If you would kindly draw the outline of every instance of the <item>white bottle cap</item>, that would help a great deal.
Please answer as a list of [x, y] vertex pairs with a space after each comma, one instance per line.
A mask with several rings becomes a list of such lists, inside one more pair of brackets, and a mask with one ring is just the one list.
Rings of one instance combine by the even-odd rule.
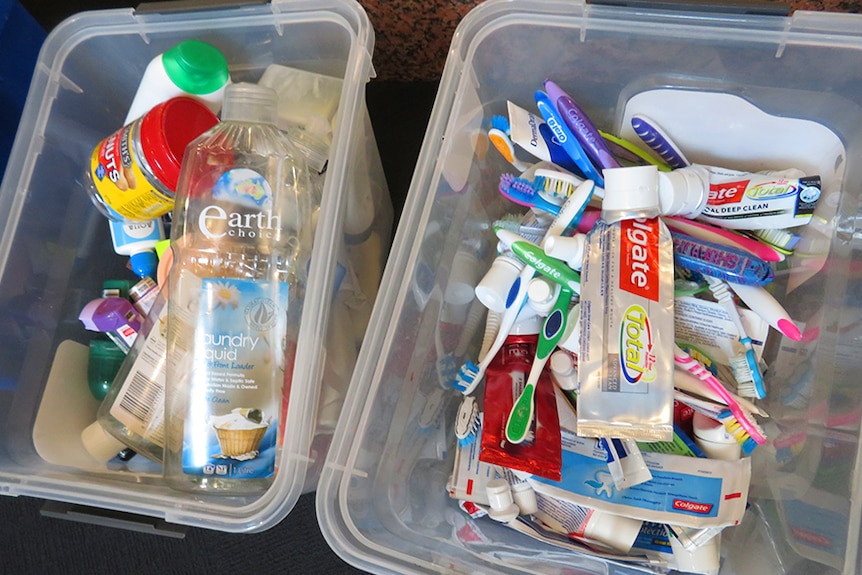
[[519, 510], [518, 506], [514, 504], [513, 497], [508, 482], [503, 479], [494, 479], [486, 484], [486, 491], [490, 507], [489, 516], [493, 519], [500, 522], [507, 523], [515, 519], [519, 514]]
[[677, 215], [688, 218], [694, 218], [701, 214], [707, 203], [709, 188], [709, 172], [705, 167], [698, 165], [691, 165], [668, 172], [658, 172], [660, 206], [662, 215], [670, 216]]
[[578, 271], [582, 269], [584, 252], [586, 244], [586, 236], [583, 234], [576, 234], [570, 237], [566, 236], [549, 236], [544, 239], [542, 246], [547, 255], [565, 261], [569, 267]]
[[742, 457], [741, 447], [734, 437], [727, 431], [723, 424], [700, 413], [695, 412], [693, 422], [694, 441], [709, 458], [727, 460], [738, 460]]
[[580, 322], [580, 305], [575, 305], [570, 309], [567, 319], [566, 329], [561, 339], [558, 343], [558, 347], [575, 354], [579, 354], [580, 333], [581, 329]]
[[542, 276], [538, 276], [531, 279], [527, 291], [529, 302], [533, 309], [541, 316], [547, 316], [553, 307], [560, 290], [560, 285]]
[[529, 482], [524, 481], [511, 486], [511, 491], [514, 501], [518, 508], [520, 515], [532, 515], [538, 511], [538, 506], [536, 494]]
[[628, 553], [631, 549], [640, 532], [642, 525], [642, 521], [618, 515], [593, 510], [592, 514], [587, 523], [584, 533], [585, 537], [604, 543], [624, 553]]
[[506, 301], [511, 287], [523, 268], [525, 264], [517, 262], [514, 258], [502, 255], [496, 257], [488, 271], [476, 287], [475, 293], [480, 302], [489, 309], [496, 312], [503, 312], [506, 307]]
[[675, 563], [674, 569], [684, 572], [699, 573], [706, 575], [718, 575], [720, 567], [720, 544], [721, 534], [717, 535], [699, 547], [691, 551], [686, 550], [682, 543], [675, 537], [669, 534], [669, 537]]
[[577, 389], [577, 384], [578, 372], [572, 355], [568, 351], [562, 350], [557, 350], [549, 357], [549, 365], [551, 372], [552, 378], [562, 390], [571, 391]]
[[91, 424], [82, 431], [80, 436], [84, 446], [88, 453], [97, 460], [101, 462], [106, 462], [116, 456], [118, 452], [128, 447], [105, 431], [102, 425], [98, 421]]
[[605, 196], [602, 202], [602, 219], [608, 223], [613, 223], [627, 217], [652, 217], [657, 214], [660, 206], [658, 187], [658, 171], [655, 165], [612, 168], [603, 170]]

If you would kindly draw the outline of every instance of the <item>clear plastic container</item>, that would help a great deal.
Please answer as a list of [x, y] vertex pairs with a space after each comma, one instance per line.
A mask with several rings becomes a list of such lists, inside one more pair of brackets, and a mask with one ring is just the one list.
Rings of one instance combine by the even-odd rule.
[[[488, 0], [469, 12], [456, 31], [370, 327], [317, 492], [318, 519], [326, 539], [341, 557], [357, 567], [377, 573], [492, 573], [591, 574], [632, 573], [647, 569], [608, 563], [543, 545], [487, 518], [472, 520], [445, 491], [454, 456], [454, 423], [460, 399], [437, 371], [477, 353], [483, 335], [464, 302], [449, 298], [449, 286], [478, 281], [494, 260], [496, 239], [486, 231], [496, 219], [517, 209], [497, 192], [500, 174], [513, 171], [500, 154], [483, 146], [492, 115], [507, 113], [507, 101], [535, 110], [534, 93], [548, 77], [568, 92], [599, 128], [632, 137], [629, 119], [633, 112], [643, 112], [669, 133], [691, 161], [755, 171], [794, 167], [823, 176], [824, 192], [817, 215], [776, 281], [774, 293], [807, 334], [798, 344], [773, 332], [767, 347], [767, 431], [772, 441], [754, 451], [750, 506], [741, 524], [722, 533], [722, 575], [854, 574], [860, 571], [860, 428], [862, 389], [859, 385], [862, 304], [859, 261], [862, 123], [861, 16], [797, 11], [792, 17], [695, 11], [611, 6], [565, 0]], [[454, 275], [455, 261], [464, 250], [477, 256], [475, 279]]]
[[[268, 4], [159, 13], [120, 9], [82, 13], [58, 25], [44, 43], [0, 194], [0, 322], [3, 326], [0, 349], [0, 494], [29, 496], [164, 519], [171, 523], [235, 532], [259, 531], [273, 526], [289, 513], [300, 496], [315, 485], [348, 382], [386, 256], [393, 216], [379, 157], [364, 104], [364, 87], [372, 71], [373, 32], [364, 10], [353, 0], [276, 1]], [[121, 126], [149, 61], [190, 37], [207, 42], [224, 53], [233, 82], [257, 82], [270, 65], [277, 64], [337, 78], [342, 85], [323, 188], [308, 273], [308, 290], [297, 336], [297, 351], [275, 483], [262, 495], [231, 497], [192, 495], [171, 489], [162, 478], [161, 467], [138, 455], [127, 462], [114, 458], [106, 464], [89, 457], [79, 436], [95, 419], [100, 404], [87, 388], [87, 344], [92, 337], [76, 318], [82, 306], [99, 295], [104, 279], [136, 278], [126, 267], [128, 259], [113, 252], [107, 221], [80, 188], [81, 162], [101, 139]], [[343, 228], [350, 197], [372, 197], [373, 222], [360, 241]], [[339, 300], [356, 301], [347, 317], [353, 328], [346, 340]], [[337, 374], [324, 360], [325, 356], [346, 358]]]

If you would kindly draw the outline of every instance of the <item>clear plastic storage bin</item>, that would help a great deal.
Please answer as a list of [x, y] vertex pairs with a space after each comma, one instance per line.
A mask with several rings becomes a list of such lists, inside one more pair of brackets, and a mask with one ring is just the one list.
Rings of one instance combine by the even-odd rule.
[[[122, 9], [88, 12], [70, 18], [53, 30], [42, 48], [0, 194], [0, 326], [0, 494], [29, 496], [160, 519], [171, 523], [235, 532], [259, 531], [273, 526], [288, 514], [301, 494], [314, 488], [346, 391], [388, 251], [393, 212], [365, 104], [365, 84], [372, 75], [373, 31], [362, 7], [352, 0], [276, 1], [271, 3], [228, 8], [153, 5], [167, 12]], [[152, 58], [184, 40], [193, 38], [211, 43], [225, 55], [233, 82], [257, 82], [268, 66], [275, 64], [333, 77], [341, 83], [308, 278], [276, 481], [264, 495], [252, 497], [190, 495], [169, 489], [161, 477], [161, 468], [139, 455], [126, 463], [115, 458], [104, 465], [89, 457], [80, 440], [80, 431], [95, 420], [98, 404], [87, 388], [87, 343], [94, 334], [85, 330], [77, 317], [83, 305], [99, 296], [104, 279], [135, 279], [112, 249], [107, 222], [80, 186], [89, 154], [98, 141], [121, 126], [145, 68]]]
[[491, 116], [507, 114], [507, 100], [535, 111], [534, 94], [548, 77], [572, 95], [599, 128], [634, 138], [627, 120], [634, 111], [644, 112], [669, 131], [692, 161], [747, 170], [797, 168], [823, 176], [824, 192], [816, 215], [792, 257], [778, 270], [775, 294], [806, 333], [798, 344], [772, 330], [765, 354], [768, 366], [765, 428], [772, 441], [753, 452], [750, 505], [741, 524], [722, 532], [722, 575], [859, 573], [861, 456], [860, 452], [862, 315], [859, 212], [862, 195], [862, 18], [856, 15], [799, 11], [791, 17], [606, 6], [574, 1], [489, 0], [469, 13], [456, 31], [365, 343], [317, 492], [319, 523], [329, 543], [344, 559], [361, 568], [380, 573], [492, 573], [601, 574], [637, 572], [643, 568], [608, 563], [541, 544], [487, 518], [471, 520], [445, 492], [455, 453], [454, 420], [462, 396], [450, 387], [451, 370], [477, 354], [484, 326], [471, 293], [497, 253], [491, 224], [506, 213], [523, 213], [497, 191], [500, 174], [515, 171], [486, 141]]

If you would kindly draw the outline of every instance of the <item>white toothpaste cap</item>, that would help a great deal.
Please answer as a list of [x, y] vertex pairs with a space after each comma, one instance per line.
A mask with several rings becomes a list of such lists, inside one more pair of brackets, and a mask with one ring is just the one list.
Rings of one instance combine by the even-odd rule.
[[741, 447], [734, 437], [728, 433], [723, 424], [698, 412], [694, 413], [693, 423], [694, 441], [710, 459], [737, 460], [742, 457]]
[[567, 350], [557, 350], [549, 358], [549, 365], [553, 379], [561, 389], [568, 391], [577, 390], [577, 379], [578, 375], [573, 356]]
[[529, 482], [524, 481], [511, 486], [511, 492], [515, 503], [519, 509], [520, 515], [530, 515], [535, 514], [538, 510], [538, 504], [536, 494]]
[[628, 553], [631, 549], [640, 532], [642, 525], [642, 521], [618, 515], [593, 510], [584, 532], [585, 537], [607, 544], [624, 553]]
[[540, 316], [547, 316], [553, 308], [558, 294], [560, 290], [560, 285], [542, 276], [538, 276], [531, 279], [528, 285], [527, 295], [531, 306]]
[[506, 307], [506, 301], [511, 287], [525, 265], [510, 257], [503, 255], [499, 255], [495, 259], [488, 271], [475, 288], [475, 294], [479, 301], [489, 309], [496, 312], [503, 312]]
[[700, 573], [706, 575], [718, 575], [720, 567], [720, 544], [721, 534], [717, 535], [699, 547], [691, 551], [686, 550], [682, 543], [675, 537], [669, 533], [669, 537], [675, 563], [673, 567], [677, 570], [685, 572]]
[[545, 238], [542, 246], [547, 255], [565, 261], [569, 267], [577, 271], [582, 270], [584, 252], [586, 244], [586, 236], [583, 234], [576, 234], [570, 237], [568, 236], [556, 236], [552, 235]]
[[580, 304], [574, 306], [570, 309], [567, 319], [566, 329], [561, 339], [558, 343], [558, 347], [575, 354], [579, 354], [580, 334], [581, 329], [580, 322]]
[[509, 483], [503, 479], [494, 479], [486, 484], [486, 491], [490, 506], [489, 516], [493, 519], [500, 522], [507, 523], [515, 519], [519, 514], [519, 507], [515, 505]]
[[612, 223], [628, 217], [653, 217], [657, 215], [660, 207], [659, 194], [658, 171], [655, 165], [604, 169], [605, 196], [602, 202], [602, 219], [608, 223]]
[[676, 215], [688, 218], [694, 218], [701, 214], [707, 203], [709, 188], [709, 171], [701, 165], [691, 165], [668, 172], [658, 172], [658, 180], [661, 215], [672, 216]]

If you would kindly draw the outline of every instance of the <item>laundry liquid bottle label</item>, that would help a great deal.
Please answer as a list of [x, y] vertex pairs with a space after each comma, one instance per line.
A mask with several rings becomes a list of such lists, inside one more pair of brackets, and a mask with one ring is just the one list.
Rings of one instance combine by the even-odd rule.
[[191, 370], [188, 381], [189, 396], [183, 438], [183, 472], [189, 475], [225, 477], [237, 479], [266, 478], [274, 474], [281, 390], [284, 374], [284, 348], [289, 287], [288, 283], [234, 278], [199, 278], [185, 270], [180, 280], [183, 284], [182, 294], [199, 294], [185, 301], [196, 309], [189, 315], [195, 322]]

